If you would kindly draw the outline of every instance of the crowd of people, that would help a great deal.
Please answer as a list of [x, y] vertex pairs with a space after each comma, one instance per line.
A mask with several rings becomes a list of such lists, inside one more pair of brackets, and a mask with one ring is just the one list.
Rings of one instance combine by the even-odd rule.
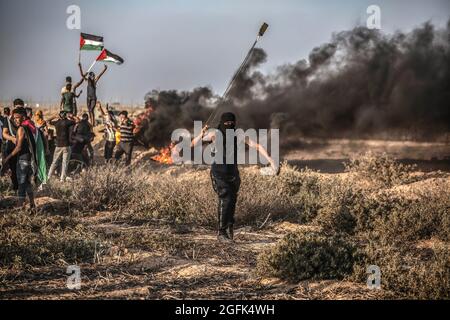
[[[2, 161], [1, 175], [9, 174], [11, 181], [11, 187], [18, 197], [19, 205], [25, 206], [27, 194], [32, 211], [35, 207], [32, 181], [42, 189], [58, 172], [60, 180], [65, 181], [70, 178], [68, 174], [70, 159], [75, 159], [86, 168], [94, 163], [94, 150], [92, 143], [95, 137], [94, 128], [98, 124], [95, 115], [97, 109], [100, 113], [104, 127], [104, 158], [107, 163], [120, 161], [124, 155], [126, 165], [130, 165], [133, 151], [135, 127], [128, 115], [128, 111], [122, 111], [117, 118], [107, 105], [105, 109], [97, 99], [96, 91], [97, 83], [107, 69], [106, 65], [98, 77], [93, 72], [83, 73], [81, 64], [78, 65], [82, 77], [80, 81], [72, 86], [72, 77], [66, 77], [66, 83], [61, 92], [60, 112], [57, 116], [46, 119], [42, 110], [35, 111], [26, 105], [22, 99], [14, 100], [12, 108], [8, 107], [3, 108], [3, 114], [0, 113], [0, 141]], [[87, 112], [78, 117], [77, 99], [83, 91], [77, 93], [77, 89], [82, 85], [87, 80]]]

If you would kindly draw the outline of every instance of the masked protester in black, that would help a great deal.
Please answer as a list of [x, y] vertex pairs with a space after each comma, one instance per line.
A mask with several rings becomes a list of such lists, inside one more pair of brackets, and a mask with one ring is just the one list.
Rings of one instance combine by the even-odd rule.
[[[241, 182], [237, 162], [237, 138], [234, 136], [233, 147], [234, 150], [227, 150], [227, 145], [226, 130], [235, 130], [236, 126], [236, 119], [234, 113], [224, 113], [221, 118], [218, 130], [219, 129], [222, 133], [223, 137], [223, 164], [212, 163], [211, 178], [214, 190], [217, 194], [219, 199], [218, 206], [218, 236], [221, 240], [228, 239], [233, 239], [234, 233], [234, 225], [235, 221], [234, 216], [238, 194]], [[230, 164], [226, 162], [227, 154], [234, 151], [234, 161]]]
[[[227, 148], [227, 130], [236, 130], [236, 116], [232, 113], [224, 113], [221, 117], [220, 123], [218, 129], [222, 133], [223, 145], [223, 160], [221, 164], [213, 162], [211, 169], [211, 178], [213, 187], [218, 196], [218, 240], [223, 241], [232, 241], [234, 237], [235, 212], [239, 189], [241, 182], [237, 161], [237, 153], [238, 138], [233, 134], [233, 144], [228, 143], [234, 149]], [[268, 160], [275, 172], [278, 172], [278, 166], [262, 146], [250, 140], [244, 142], [251, 147], [255, 148]], [[205, 141], [215, 140], [215, 133], [210, 133], [205, 136], [208, 126], [202, 129], [202, 133], [191, 142], [194, 147], [203, 137]], [[234, 156], [232, 163], [227, 162], [227, 155], [232, 153]]]

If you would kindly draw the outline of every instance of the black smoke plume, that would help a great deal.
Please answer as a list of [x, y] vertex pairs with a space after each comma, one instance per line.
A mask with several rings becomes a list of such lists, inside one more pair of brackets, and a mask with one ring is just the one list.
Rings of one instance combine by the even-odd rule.
[[[409, 33], [398, 32], [392, 35], [385, 35], [378, 31], [361, 27], [333, 34], [331, 41], [312, 50], [308, 59], [281, 66], [272, 74], [264, 75], [256, 69], [267, 60], [267, 54], [261, 49], [255, 49], [250, 63], [238, 79], [227, 100], [218, 102], [218, 114], [225, 110], [236, 112], [240, 127], [265, 128], [279, 128], [282, 134], [280, 138], [302, 136], [332, 138], [347, 137], [370, 138], [396, 138], [432, 140], [450, 132], [450, 19], [446, 28], [437, 30], [431, 23], [426, 23]], [[172, 128], [185, 127], [192, 130], [193, 120], [207, 120], [210, 111], [208, 105], [214, 96], [208, 88], [199, 88], [190, 92], [154, 91], [145, 98], [148, 103], [158, 105], [144, 134], [149, 144], [159, 141], [168, 142]]]

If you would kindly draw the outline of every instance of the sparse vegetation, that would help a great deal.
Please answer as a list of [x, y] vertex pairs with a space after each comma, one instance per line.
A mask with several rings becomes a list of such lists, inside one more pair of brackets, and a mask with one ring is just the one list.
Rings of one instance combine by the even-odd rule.
[[[446, 173], [420, 174], [411, 167], [401, 165], [385, 155], [379, 158], [369, 154], [351, 160], [344, 174], [327, 175], [309, 170], [299, 170], [284, 163], [279, 177], [262, 176], [256, 167], [242, 168], [241, 173], [242, 183], [236, 212], [237, 228], [244, 227], [251, 233], [238, 235], [236, 246], [228, 248], [210, 239], [191, 239], [191, 235], [208, 234], [215, 240], [217, 200], [210, 182], [209, 171], [175, 167], [167, 172], [153, 172], [144, 167], [129, 169], [113, 166], [93, 167], [74, 180], [66, 183], [52, 182], [42, 195], [61, 200], [70, 207], [69, 211], [48, 215], [41, 210], [34, 214], [15, 209], [0, 211], [0, 274], [10, 270], [69, 263], [92, 263], [99, 252], [110, 258], [116, 255], [109, 248], [116, 248], [126, 256], [126, 252], [144, 252], [182, 259], [211, 259], [216, 264], [223, 259], [229, 261], [235, 259], [256, 269], [259, 277], [278, 277], [294, 283], [305, 280], [315, 281], [327, 279], [353, 281], [364, 287], [367, 278], [366, 269], [368, 265], [377, 265], [381, 268], [383, 293], [388, 297], [423, 299], [449, 299], [450, 179]], [[271, 242], [251, 249], [240, 245], [247, 237], [257, 237], [267, 233], [271, 235]], [[278, 224], [285, 223], [296, 226], [307, 225], [306, 229], [282, 231], [274, 231]], [[108, 217], [100, 230], [95, 219], [103, 213]], [[0, 183], [1, 190], [7, 190], [3, 177]]]
[[31, 215], [27, 212], [20, 210], [14, 210], [0, 217], [0, 229], [2, 230], [0, 234], [0, 265], [3, 267], [10, 267], [19, 268], [30, 266], [38, 266], [57, 263], [62, 261], [69, 263], [73, 263], [89, 261], [93, 261], [96, 247], [100, 248], [101, 244], [97, 242], [95, 235], [84, 226], [73, 219], [68, 217]]
[[302, 280], [311, 279], [315, 280], [334, 279], [341, 279], [352, 272], [353, 264], [354, 246], [344, 238], [339, 235], [325, 235], [314, 232], [297, 232], [286, 235], [275, 247], [268, 250], [259, 256], [257, 269], [259, 274], [273, 276], [297, 282]]

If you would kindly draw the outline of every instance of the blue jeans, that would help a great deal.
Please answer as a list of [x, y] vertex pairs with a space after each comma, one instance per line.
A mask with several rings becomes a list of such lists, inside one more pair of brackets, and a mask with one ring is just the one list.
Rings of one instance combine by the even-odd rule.
[[19, 201], [23, 202], [27, 194], [29, 196], [30, 200], [34, 197], [32, 188], [32, 184], [31, 180], [33, 175], [33, 171], [31, 165], [31, 161], [23, 160], [18, 159], [17, 163], [17, 167], [16, 171], [18, 183], [18, 193]]

